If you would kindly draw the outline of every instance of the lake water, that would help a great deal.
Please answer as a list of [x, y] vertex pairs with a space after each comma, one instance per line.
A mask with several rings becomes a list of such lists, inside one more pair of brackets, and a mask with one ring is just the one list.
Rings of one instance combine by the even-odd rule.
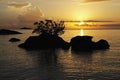
[[[69, 49], [70, 50], [64, 50], [60, 49], [54, 50], [45, 50], [31, 51], [27, 51], [18, 47], [17, 46], [22, 43], [30, 36], [32, 31], [30, 30], [17, 30], [25, 34], [13, 35], [3, 35], [5, 36], [0, 35], [0, 80], [120, 80], [120, 34], [120, 30], [84, 30], [84, 35], [89, 35], [93, 36], [93, 41], [97, 41], [101, 39], [105, 39], [109, 42], [111, 46], [109, 50], [100, 50], [86, 53], [82, 52], [74, 52]], [[71, 38], [75, 36], [80, 35], [80, 30], [66, 30], [64, 34], [61, 37], [65, 40], [69, 42]], [[13, 37], [21, 39], [21, 41], [20, 42], [12, 43], [8, 41], [11, 37], [12, 39]]]

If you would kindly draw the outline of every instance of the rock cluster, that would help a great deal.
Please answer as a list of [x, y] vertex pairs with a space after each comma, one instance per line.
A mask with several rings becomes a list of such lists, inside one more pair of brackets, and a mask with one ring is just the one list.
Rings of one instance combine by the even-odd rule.
[[43, 35], [37, 36], [32, 36], [28, 38], [25, 42], [19, 45], [19, 47], [24, 48], [29, 50], [38, 49], [45, 49], [56, 48], [69, 49], [71, 45], [71, 49], [75, 51], [85, 51], [100, 50], [109, 49], [110, 46], [108, 42], [107, 41], [102, 39], [97, 42], [93, 42], [92, 39], [94, 37], [90, 36], [77, 36], [72, 38], [70, 42], [71, 43], [69, 43], [65, 41], [60, 37], [57, 35], [41, 34]]

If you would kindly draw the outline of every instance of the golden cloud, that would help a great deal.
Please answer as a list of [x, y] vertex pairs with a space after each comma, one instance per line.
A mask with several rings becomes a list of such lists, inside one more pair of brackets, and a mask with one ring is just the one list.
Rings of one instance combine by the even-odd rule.
[[31, 7], [33, 8], [28, 8], [25, 13], [20, 14], [18, 17], [19, 25], [24, 26], [29, 26], [34, 25], [32, 24], [36, 21], [40, 21], [38, 20], [44, 19], [44, 15], [39, 7]]
[[7, 4], [9, 5], [7, 6], [18, 8], [28, 7], [31, 6], [31, 3], [27, 2], [12, 2]]

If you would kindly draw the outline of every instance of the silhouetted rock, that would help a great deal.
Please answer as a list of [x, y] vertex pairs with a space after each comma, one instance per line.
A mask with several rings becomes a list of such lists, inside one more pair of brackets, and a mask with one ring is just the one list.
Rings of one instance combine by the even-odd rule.
[[102, 50], [107, 49], [109, 49], [110, 46], [109, 43], [105, 40], [102, 39], [100, 40], [94, 44], [93, 49], [97, 50], [101, 50], [102, 48]]
[[23, 27], [21, 28], [19, 29], [31, 29], [33, 28]]
[[22, 33], [15, 31], [4, 29], [0, 29], [0, 35], [4, 35], [17, 34], [22, 34]]
[[92, 50], [92, 47], [93, 43], [91, 39], [92, 39], [92, 36], [77, 36], [73, 38], [72, 38], [70, 42], [71, 46], [72, 51], [73, 50], [77, 50], [76, 51], [78, 50], [79, 51], [88, 51]]
[[19, 47], [24, 48], [29, 50], [38, 49], [45, 49], [54, 48], [58, 48], [69, 49], [70, 45], [70, 44], [66, 42], [60, 37], [56, 35], [43, 34], [39, 36], [32, 36], [27, 39], [24, 43], [19, 45]]
[[90, 36], [77, 36], [73, 38], [72, 38], [70, 42], [71, 48], [72, 50], [79, 51], [86, 51], [99, 50], [108, 49], [110, 47], [107, 41], [105, 40], [101, 40], [97, 42], [93, 42], [92, 39], [94, 37]]
[[16, 38], [12, 38], [8, 41], [13, 42], [17, 42], [21, 40], [17, 38]]

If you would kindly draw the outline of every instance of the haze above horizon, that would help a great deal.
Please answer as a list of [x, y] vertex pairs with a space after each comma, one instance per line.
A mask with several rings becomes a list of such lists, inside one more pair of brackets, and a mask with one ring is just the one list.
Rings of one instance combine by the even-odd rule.
[[8, 27], [12, 27], [29, 26], [33, 27], [33, 23], [36, 21], [37, 21], [45, 19], [61, 20], [68, 21], [79, 21], [90, 22], [94, 22], [107, 23], [105, 22], [112, 24], [114, 23], [119, 25], [120, 23], [120, 15], [119, 17], [120, 12], [119, 7], [120, 9], [120, 0], [26, 0], [0, 0], [0, 26]]

